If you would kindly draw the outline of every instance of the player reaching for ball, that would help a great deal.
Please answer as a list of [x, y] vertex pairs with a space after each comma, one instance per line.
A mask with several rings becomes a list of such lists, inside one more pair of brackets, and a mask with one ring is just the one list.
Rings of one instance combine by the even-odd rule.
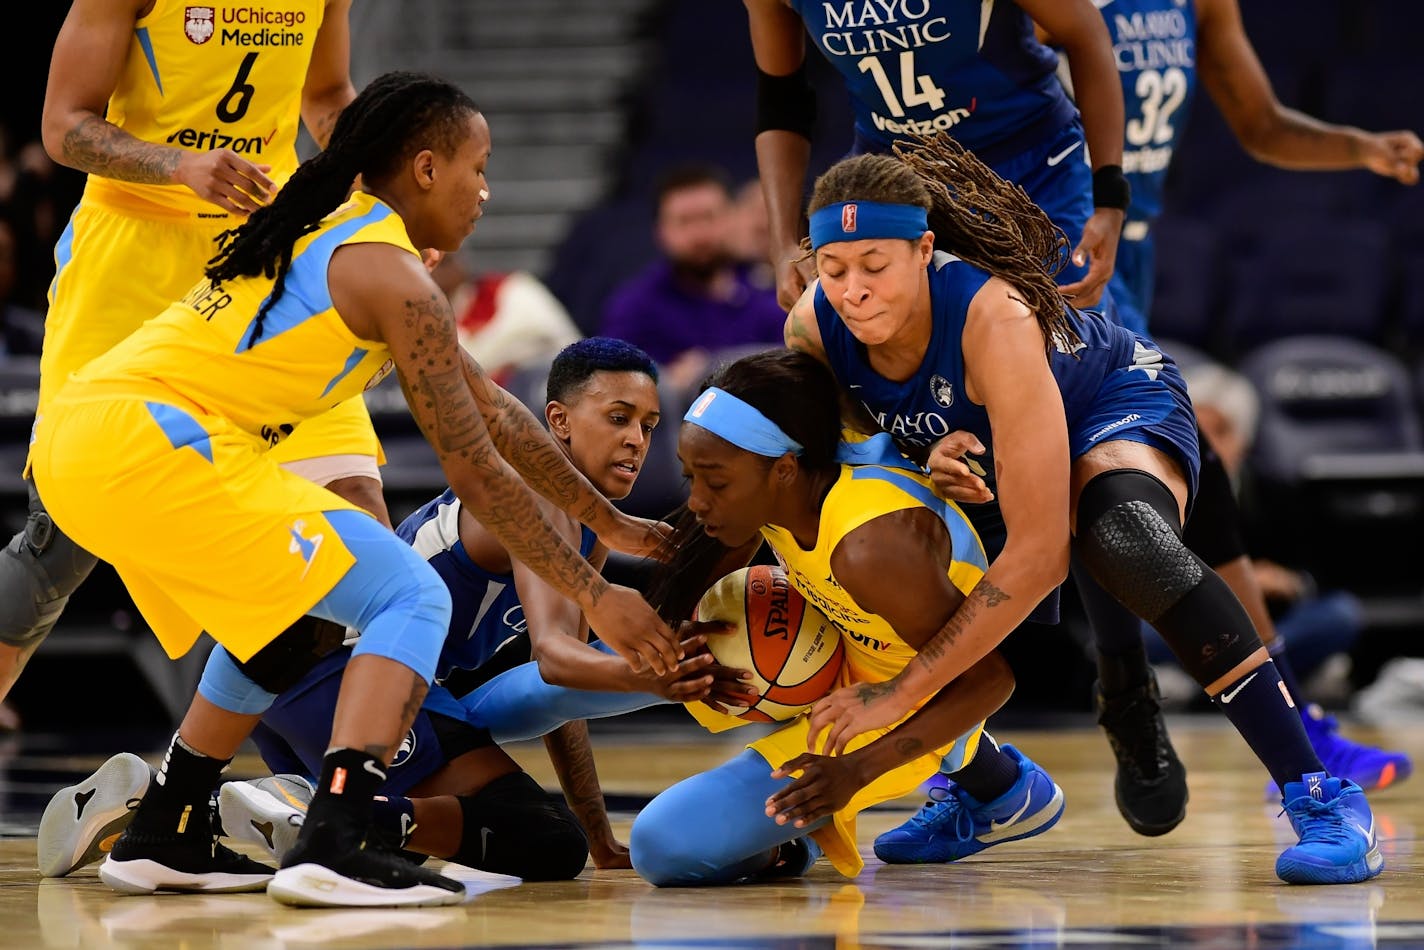
[[[749, 562], [763, 541], [770, 545], [797, 591], [842, 629], [845, 652], [840, 683], [876, 683], [894, 676], [959, 606], [987, 568], [983, 546], [958, 507], [935, 496], [928, 481], [882, 437], [854, 445], [843, 443], [837, 385], [826, 367], [807, 355], [781, 349], [744, 357], [716, 373], [684, 417], [678, 447], [691, 492], [650, 597], [666, 618], [684, 619], [716, 578]], [[855, 840], [855, 816], [869, 806], [910, 793], [935, 772], [943, 755], [958, 759], [952, 803], [965, 817], [955, 828], [959, 857], [1049, 829], [1062, 813], [1063, 795], [1047, 773], [1009, 746], [1000, 747], [983, 732], [984, 720], [1008, 699], [1014, 681], [1003, 658], [991, 655], [901, 720], [833, 759], [809, 754], [808, 720], [801, 715], [717, 768], [682, 781], [657, 796], [635, 819], [630, 842], [634, 870], [658, 886], [727, 884], [803, 874], [822, 850], [841, 874], [855, 876], [863, 865]], [[710, 729], [726, 729], [748, 721], [693, 704], [688, 707]]]

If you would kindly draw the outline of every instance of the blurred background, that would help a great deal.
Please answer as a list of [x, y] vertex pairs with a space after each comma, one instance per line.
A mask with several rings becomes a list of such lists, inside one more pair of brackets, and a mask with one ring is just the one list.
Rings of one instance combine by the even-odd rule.
[[[465, 343], [510, 390], [542, 413], [544, 370], [554, 351], [577, 337], [617, 331], [648, 349], [662, 363], [665, 420], [627, 509], [659, 518], [676, 506], [683, 492], [671, 434], [691, 387], [718, 359], [780, 339], [752, 146], [755, 78], [742, 3], [656, 0], [355, 0], [352, 73], [357, 86], [390, 68], [421, 68], [459, 83], [480, 103], [492, 127], [491, 198], [476, 234], [437, 273], [456, 309]], [[1315, 699], [1375, 723], [1424, 719], [1424, 397], [1424, 186], [1408, 188], [1367, 173], [1288, 173], [1253, 161], [1241, 150], [1206, 95], [1197, 95], [1174, 163], [1159, 234], [1154, 334], [1185, 368], [1204, 424], [1229, 452], [1260, 572], [1288, 640]], [[8, 537], [24, 525], [25, 501], [19, 473], [34, 409], [36, 363], [55, 244], [82, 187], [82, 175], [51, 163], [38, 139], [49, 51], [68, 4], [41, 2], [13, 12], [0, 64], [0, 334], [0, 527]], [[1241, 0], [1246, 27], [1282, 101], [1317, 117], [1372, 129], [1424, 129], [1424, 10], [1407, 0]], [[95, 704], [77, 701], [125, 683], [121, 704], [104, 707], [113, 724], [167, 731], [189, 699], [202, 651], [175, 665], [164, 658], [112, 572], [101, 568], [80, 591], [10, 698], [21, 720], [48, 731], [92, 725]], [[1006, 712], [1040, 719], [1087, 714], [1094, 671], [1089, 636], [1070, 593], [1061, 627], [1008, 644], [1020, 685]], [[390, 461], [384, 472], [391, 515], [398, 520], [445, 487], [392, 382], [367, 394]], [[671, 330], [641, 322], [636, 302], [647, 280], [670, 262], [722, 289], [714, 315]], [[840, 158], [851, 145], [851, 119], [844, 89], [814, 54], [810, 72], [820, 94], [812, 172]], [[1205, 710], [1194, 687], [1173, 688], [1165, 652], [1159, 674], [1177, 710]], [[636, 566], [617, 562], [610, 569], [636, 579]]]

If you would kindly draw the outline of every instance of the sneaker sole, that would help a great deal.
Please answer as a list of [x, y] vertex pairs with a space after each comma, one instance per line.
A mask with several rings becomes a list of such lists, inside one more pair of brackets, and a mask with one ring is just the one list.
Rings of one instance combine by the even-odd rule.
[[1141, 821], [1131, 814], [1115, 782], [1115, 800], [1120, 814], [1132, 830], [1141, 836], [1152, 837], [1164, 835], [1175, 829], [1186, 818], [1189, 794], [1184, 796], [1182, 807], [1180, 811], [1176, 816], [1161, 824], [1148, 824]]
[[1278, 859], [1275, 870], [1278, 877], [1286, 883], [1313, 885], [1359, 883], [1378, 876], [1384, 870], [1384, 861], [1377, 845], [1365, 857], [1346, 866], [1327, 866], [1290, 858], [1284, 853]]
[[255, 875], [210, 872], [197, 874], [179, 871], [148, 859], [116, 861], [110, 856], [99, 868], [99, 878], [113, 890], [126, 894], [145, 895], [161, 891], [172, 891], [190, 893], [229, 893], [263, 891], [273, 877], [269, 874]]
[[[225, 782], [219, 792], [219, 814], [223, 819], [223, 829], [230, 839], [256, 844], [278, 861], [294, 846], [301, 830], [301, 823], [294, 825], [289, 820], [294, 813], [301, 815], [299, 811], [269, 794], [244, 782]], [[269, 825], [265, 833], [261, 825]]]
[[966, 858], [1000, 844], [1029, 838], [1046, 832], [1056, 825], [1066, 808], [1066, 800], [1061, 788], [1054, 783], [1054, 795], [1043, 808], [1012, 826], [1012, 829], [1022, 829], [1003, 837], [995, 837], [988, 841], [978, 838], [973, 841], [980, 846], [957, 856], [941, 856], [929, 851], [927, 846], [922, 844], [911, 845], [901, 850], [893, 843], [883, 845], [877, 840], [872, 847], [876, 857], [886, 864], [947, 864]]
[[[63, 788], [53, 796], [43, 812], [37, 835], [37, 865], [42, 876], [54, 878], [63, 877], [84, 866], [105, 857], [117, 837], [130, 822], [133, 812], [128, 803], [142, 797], [149, 786], [151, 771], [144, 759], [129, 753], [122, 753], [109, 759], [85, 781]], [[81, 810], [75, 797], [86, 793], [90, 795]]]
[[302, 907], [399, 907], [452, 905], [464, 902], [466, 894], [463, 888], [458, 892], [423, 884], [401, 889], [382, 888], [351, 879], [319, 864], [305, 863], [279, 870], [268, 886], [267, 893], [281, 904]]

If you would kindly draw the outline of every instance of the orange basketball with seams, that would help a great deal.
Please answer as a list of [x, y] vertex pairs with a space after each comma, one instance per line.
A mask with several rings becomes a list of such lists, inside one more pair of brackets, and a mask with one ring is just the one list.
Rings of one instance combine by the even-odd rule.
[[722, 666], [750, 670], [760, 698], [752, 707], [728, 707], [731, 714], [754, 722], [785, 721], [801, 713], [833, 688], [844, 660], [844, 647], [839, 629], [791, 585], [785, 571], [778, 566], [758, 565], [736, 571], [719, 580], [700, 600], [696, 614], [699, 620], [724, 620], [738, 625], [736, 631], [708, 636], [708, 647]]

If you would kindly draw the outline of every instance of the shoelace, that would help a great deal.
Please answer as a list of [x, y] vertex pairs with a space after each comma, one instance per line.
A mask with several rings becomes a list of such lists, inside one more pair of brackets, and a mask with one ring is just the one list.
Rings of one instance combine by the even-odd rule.
[[1337, 813], [1343, 808], [1344, 799], [1343, 795], [1328, 802], [1320, 802], [1306, 794], [1284, 803], [1278, 817], [1294, 810], [1305, 814], [1296, 816], [1296, 822], [1300, 835], [1300, 845], [1316, 843], [1333, 844], [1347, 844], [1355, 837]]
[[918, 825], [929, 830], [942, 826], [946, 820], [944, 816], [946, 811], [953, 811], [953, 832], [959, 841], [969, 841], [974, 835], [973, 818], [962, 802], [947, 789], [939, 788], [930, 788], [929, 793], [930, 799], [921, 810], [912, 817], [912, 821]]
[[[1166, 741], [1159, 727], [1160, 705], [1145, 686], [1121, 696], [1114, 697], [1110, 704], [1105, 704], [1103, 725], [1111, 724], [1108, 730], [1109, 740], [1116, 750], [1127, 748], [1127, 766], [1138, 779], [1155, 779], [1167, 772], [1168, 762], [1163, 750]], [[1117, 730], [1125, 723], [1132, 727], [1124, 731], [1129, 742], [1120, 742]], [[1150, 762], [1155, 765], [1154, 774], [1148, 775], [1143, 769], [1143, 765]], [[1136, 711], [1138, 706], [1144, 706], [1146, 715], [1127, 715]]]

